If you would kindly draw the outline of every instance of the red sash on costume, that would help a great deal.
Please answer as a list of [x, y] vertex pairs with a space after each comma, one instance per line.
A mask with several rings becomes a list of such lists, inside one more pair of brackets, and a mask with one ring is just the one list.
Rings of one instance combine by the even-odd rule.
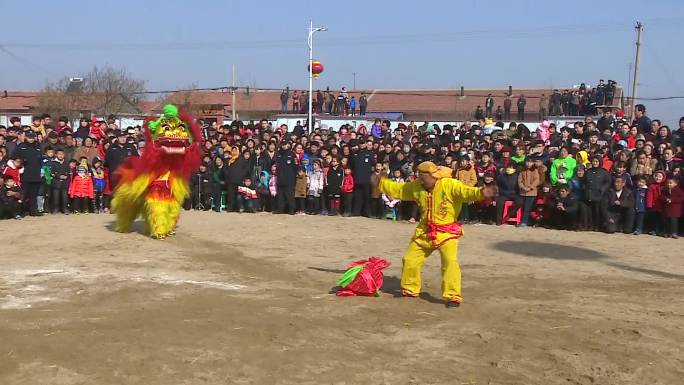
[[149, 186], [147, 196], [150, 198], [164, 200], [169, 200], [173, 199], [168, 181], [169, 180], [165, 180], [159, 179], [152, 182]]

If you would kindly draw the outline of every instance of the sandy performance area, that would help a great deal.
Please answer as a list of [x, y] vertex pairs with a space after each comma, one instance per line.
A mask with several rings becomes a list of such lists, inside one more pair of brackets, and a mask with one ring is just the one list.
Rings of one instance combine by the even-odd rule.
[[[184, 212], [177, 236], [159, 242], [138, 233], [118, 234], [112, 230], [112, 215], [60, 216], [0, 222], [0, 384], [149, 384], [452, 384], [683, 384], [684, 375], [684, 241], [643, 236], [639, 237], [467, 225], [461, 248], [465, 303], [458, 309], [446, 309], [440, 300], [439, 254], [429, 257], [423, 272], [425, 293], [419, 300], [398, 297], [401, 259], [414, 225], [366, 219]], [[348, 262], [373, 255], [389, 259], [384, 292], [379, 298], [339, 298], [329, 293]]]

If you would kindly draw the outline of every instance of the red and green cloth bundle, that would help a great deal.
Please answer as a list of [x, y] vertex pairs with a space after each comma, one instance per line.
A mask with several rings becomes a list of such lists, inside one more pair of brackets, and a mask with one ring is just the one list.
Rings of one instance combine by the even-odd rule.
[[338, 285], [340, 288], [336, 293], [337, 296], [379, 296], [379, 292], [383, 284], [384, 278], [382, 270], [390, 265], [387, 260], [374, 256], [368, 259], [356, 261], [349, 266], [347, 270], [338, 280]]

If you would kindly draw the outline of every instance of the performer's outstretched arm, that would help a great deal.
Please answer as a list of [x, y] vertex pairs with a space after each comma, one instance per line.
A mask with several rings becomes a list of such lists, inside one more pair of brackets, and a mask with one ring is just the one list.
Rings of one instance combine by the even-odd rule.
[[382, 177], [379, 182], [379, 190], [390, 197], [404, 201], [414, 201], [416, 200], [415, 196], [417, 192], [422, 190], [422, 188], [419, 181], [407, 182], [395, 182], [386, 177]]
[[470, 202], [477, 202], [483, 200], [484, 196], [482, 188], [478, 187], [472, 187], [465, 184], [458, 180], [452, 179], [446, 179], [441, 183], [446, 183], [446, 187], [449, 194], [461, 201]]

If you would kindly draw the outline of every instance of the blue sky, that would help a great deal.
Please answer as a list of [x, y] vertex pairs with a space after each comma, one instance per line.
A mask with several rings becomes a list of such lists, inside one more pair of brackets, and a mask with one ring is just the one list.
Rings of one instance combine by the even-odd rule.
[[[330, 30], [316, 34], [315, 55], [327, 68], [316, 86], [351, 87], [354, 71], [358, 88], [469, 88], [500, 87], [559, 87], [611, 78], [626, 86], [630, 63], [634, 62], [635, 19], [645, 23], [644, 44], [641, 66], [640, 97], [684, 96], [684, 75], [679, 71], [684, 60], [681, 44], [684, 39], [684, 8], [680, 0], [638, 1], [510, 1], [464, 0], [417, 2], [401, 1], [178, 1], [0, 1], [3, 19], [0, 43], [7, 51], [0, 51], [0, 89], [37, 89], [63, 76], [77, 76], [96, 66], [125, 67], [133, 76], [146, 80], [147, 90], [173, 89], [195, 84], [200, 87], [215, 87], [230, 84], [231, 64], [237, 64], [238, 85], [257, 87], [307, 87], [306, 30], [309, 18]], [[684, 99], [663, 102], [645, 101], [652, 117], [663, 117], [672, 125], [684, 112]]]

